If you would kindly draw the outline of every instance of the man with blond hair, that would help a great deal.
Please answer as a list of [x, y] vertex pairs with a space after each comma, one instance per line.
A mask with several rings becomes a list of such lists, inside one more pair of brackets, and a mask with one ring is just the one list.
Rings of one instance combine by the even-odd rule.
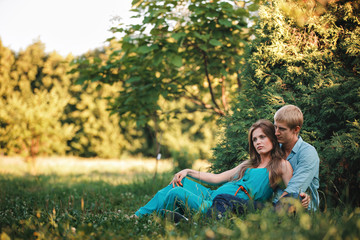
[[284, 152], [284, 156], [290, 163], [294, 171], [291, 179], [287, 187], [284, 191], [278, 191], [274, 201], [276, 203], [279, 199], [287, 194], [294, 194], [306, 191], [310, 196], [311, 200], [309, 206], [310, 209], [317, 210], [319, 205], [319, 196], [318, 192], [319, 184], [319, 158], [316, 149], [311, 145], [303, 140], [299, 135], [300, 130], [303, 124], [303, 115], [301, 111], [297, 106], [291, 105], [285, 105], [275, 113], [274, 118], [275, 134]]
[[[319, 196], [318, 192], [319, 184], [319, 158], [316, 149], [311, 145], [303, 140], [299, 135], [301, 129], [303, 124], [303, 113], [296, 105], [285, 105], [278, 110], [274, 116], [275, 135], [284, 153], [284, 158], [289, 161], [293, 169], [293, 175], [285, 190], [277, 189], [274, 194], [273, 203], [275, 207], [279, 206], [281, 202], [280, 199], [284, 197], [293, 197], [302, 199], [302, 205], [314, 211], [318, 209], [319, 205]], [[249, 201], [240, 199], [234, 196], [227, 194], [220, 194], [213, 201], [213, 206], [208, 212], [209, 217], [215, 214], [220, 216], [227, 211], [231, 211], [243, 214], [245, 209], [249, 207]], [[255, 202], [253, 207], [257, 208], [261, 208], [264, 204]]]

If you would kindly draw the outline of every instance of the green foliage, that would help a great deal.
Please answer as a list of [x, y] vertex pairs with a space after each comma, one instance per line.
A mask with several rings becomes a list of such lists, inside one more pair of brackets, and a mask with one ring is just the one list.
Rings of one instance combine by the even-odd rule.
[[[63, 111], [70, 98], [63, 90], [63, 86], [61, 80], [57, 78], [59, 71], [65, 71], [62, 67], [54, 68], [48, 67], [60, 57], [55, 54], [45, 58], [43, 46], [39, 43], [35, 43], [15, 57], [11, 52], [0, 44], [1, 58], [1, 64], [6, 67], [2, 69], [1, 88], [0, 111], [0, 144], [5, 154], [21, 153], [24, 157], [33, 159], [39, 154], [64, 154], [67, 149], [66, 141], [72, 138], [75, 127], [73, 124], [61, 124]], [[60, 73], [63, 77], [65, 72]]]
[[134, 7], [133, 11], [138, 14], [135, 18], [141, 20], [141, 24], [132, 24], [123, 28], [112, 28], [113, 32], [120, 32], [125, 34], [119, 41], [121, 48], [114, 48], [106, 63], [90, 63], [85, 59], [79, 59], [75, 62], [88, 67], [79, 69], [81, 79], [109, 83], [120, 82], [122, 88], [112, 104], [112, 112], [120, 115], [122, 119], [134, 120], [139, 126], [143, 126], [152, 121], [161, 121], [168, 116], [159, 100], [162, 98], [168, 101], [184, 98], [205, 109], [209, 109], [220, 115], [224, 115], [228, 109], [228, 96], [237, 90], [237, 75], [242, 62], [242, 55], [244, 44], [250, 38], [251, 30], [247, 26], [247, 20], [252, 21], [257, 18], [250, 17], [250, 11], [256, 11], [256, 2], [248, 7], [234, 5], [233, 1], [175, 1], [171, 0], [155, 1], [133, 1]]
[[[309, 6], [293, 1], [286, 1], [290, 4], [285, 6], [283, 1], [272, 1], [272, 3], [261, 7], [259, 11], [260, 19], [256, 37], [249, 47], [246, 65], [242, 71], [241, 78], [244, 86], [238, 97], [238, 102], [233, 108], [233, 115], [225, 121], [226, 131], [223, 141], [216, 147], [213, 169], [220, 171], [234, 166], [247, 157], [247, 129], [259, 118], [273, 119], [273, 113], [284, 104], [295, 104], [303, 110], [305, 120], [301, 135], [304, 139], [316, 147], [321, 158], [320, 175], [321, 190], [325, 192], [328, 197], [328, 201], [338, 200], [342, 196], [342, 190], [348, 189], [351, 193], [349, 201], [358, 205], [360, 197], [357, 190], [359, 183], [359, 147], [358, 143], [359, 135], [358, 121], [360, 117], [359, 52], [360, 31], [359, 8], [355, 3], [344, 1], [328, 4], [325, 11], [321, 14], [316, 11], [305, 11]], [[291, 7], [300, 9], [306, 21], [300, 26], [295, 16], [287, 14], [292, 11]]]
[[[214, 146], [216, 139], [215, 135], [216, 129], [213, 116], [208, 112], [196, 111], [196, 107], [192, 104], [183, 100], [169, 102], [161, 98], [163, 110], [169, 113], [164, 121], [149, 122], [145, 127], [136, 126], [136, 124], [108, 111], [108, 103], [114, 103], [113, 97], [122, 89], [120, 82], [110, 85], [97, 82], [88, 82], [82, 85], [76, 84], [86, 81], [70, 71], [75, 67], [85, 69], [89, 66], [82, 64], [70, 67], [71, 55], [65, 59], [55, 53], [45, 54], [42, 43], [36, 43], [17, 56], [7, 48], [1, 46], [0, 68], [1, 116], [1, 133], [0, 141], [2, 153], [6, 155], [21, 154], [26, 157], [34, 157], [38, 155], [65, 154], [84, 157], [118, 158], [129, 155], [155, 156], [156, 142], [161, 144], [160, 149], [163, 157], [171, 157], [173, 152], [181, 152], [182, 147], [188, 149], [191, 159], [200, 157], [204, 159], [210, 156], [210, 149]], [[87, 64], [105, 63], [111, 53], [110, 48], [117, 48], [118, 44], [113, 41], [110, 47], [90, 52], [78, 58], [86, 59]]]
[[[82, 87], [82, 86], [73, 84], [69, 86], [69, 91], [72, 97], [72, 98], [64, 112], [66, 115], [66, 121], [76, 124], [79, 128], [74, 138], [68, 143], [71, 148], [70, 152], [75, 155], [83, 157], [119, 158], [125, 151], [131, 150], [130, 144], [126, 140], [119, 124], [119, 117], [115, 115], [110, 116], [109, 110], [107, 111], [108, 105], [108, 101], [106, 98], [113, 95], [119, 90], [119, 86], [103, 86], [96, 83], [90, 83]], [[80, 78], [74, 78], [76, 83]], [[102, 53], [92, 53], [95, 54], [100, 54], [105, 55]], [[91, 56], [87, 57], [91, 60]]]
[[[242, 55], [245, 44], [249, 39], [253, 30], [247, 26], [247, 22], [257, 20], [249, 14], [257, 9], [258, 0], [245, 5], [228, 1], [166, 1], [133, 1], [134, 13], [139, 14], [135, 17], [142, 23], [111, 29], [114, 33], [119, 32], [125, 35], [119, 40], [109, 39], [110, 46], [106, 59], [99, 56], [83, 56], [74, 60], [72, 73], [79, 73], [78, 83], [86, 85], [92, 82], [100, 82], [119, 86], [117, 93], [112, 95], [110, 102], [111, 113], [119, 115], [121, 124], [129, 125], [135, 122], [142, 138], [146, 140], [138, 151], [146, 155], [156, 155], [160, 143], [164, 156], [170, 156], [172, 152], [182, 152], [181, 148], [189, 149], [191, 156], [208, 157], [215, 138], [212, 137], [215, 131], [210, 129], [214, 126], [214, 117], [208, 115], [213, 114], [222, 115], [226, 114], [231, 96], [239, 87], [238, 71], [243, 63]], [[191, 106], [190, 110], [184, 106], [183, 100], [187, 101], [186, 105]], [[207, 112], [194, 113], [197, 110], [207, 110]], [[191, 114], [196, 115], [198, 119], [192, 118]], [[190, 114], [182, 113], [188, 110]], [[191, 128], [190, 123], [196, 123]], [[174, 139], [180, 140], [175, 143]]]
[[[108, 110], [109, 99], [121, 89], [119, 84], [107, 85], [96, 82], [88, 82], [81, 86], [85, 79], [76, 74], [72, 75], [74, 66], [68, 66], [68, 71], [73, 78], [71, 83], [68, 87], [71, 99], [64, 112], [66, 117], [65, 122], [75, 123], [78, 128], [75, 135], [68, 143], [70, 148], [69, 153], [73, 155], [84, 157], [119, 158], [124, 155], [131, 153], [141, 148], [144, 143], [143, 139], [139, 140], [142, 133], [134, 128], [134, 126], [121, 124], [119, 116], [110, 114]], [[92, 65], [97, 61], [106, 61], [109, 48], [91, 51], [78, 58], [84, 58], [88, 64]], [[77, 68], [84, 69], [84, 65], [78, 65]]]
[[[126, 151], [133, 151], [142, 144], [133, 140], [131, 145], [126, 137], [130, 135], [130, 141], [138, 135], [129, 130], [125, 135], [119, 123], [118, 115], [109, 116], [106, 97], [113, 95], [120, 89], [115, 86], [102, 86], [97, 83], [91, 83], [84, 87], [73, 84], [79, 79], [73, 74], [68, 74], [71, 68], [69, 63], [72, 59], [71, 55], [64, 59], [56, 53], [45, 54], [43, 45], [39, 42], [30, 46], [24, 51], [16, 55], [0, 44], [0, 91], [1, 95], [0, 104], [0, 144], [3, 154], [9, 155], [18, 154], [33, 158], [39, 155], [50, 155], [54, 154], [61, 155], [68, 154], [86, 157], [118, 158]], [[104, 54], [99, 51], [98, 55]]]
[[49, 92], [45, 91], [35, 91], [35, 93], [25, 94], [21, 93], [14, 93], [5, 101], [1, 101], [1, 109], [0, 114], [1, 120], [6, 127], [1, 129], [1, 142], [5, 145], [8, 150], [7, 154], [21, 153], [26, 157], [35, 157], [39, 154], [64, 154], [67, 149], [66, 141], [70, 139], [73, 135], [74, 125], [70, 124], [61, 124], [60, 120], [65, 106], [67, 103], [68, 99], [61, 99], [54, 90]]
[[79, 126], [76, 136], [68, 143], [71, 147], [70, 152], [75, 155], [83, 157], [95, 157], [95, 156], [103, 158], [119, 158], [124, 151], [132, 149], [130, 147], [125, 150], [127, 144], [129, 144], [125, 139], [123, 134], [119, 125], [119, 118], [115, 115], [110, 116], [110, 113], [107, 111], [108, 105], [107, 97], [116, 92], [117, 88], [108, 86], [101, 86], [100, 90], [97, 88], [98, 84], [92, 83], [83, 88], [79, 85], [74, 85], [70, 86], [70, 90], [72, 98], [65, 111], [67, 122], [71, 122]]
[[[111, 172], [101, 169], [95, 172], [84, 172], [80, 175], [75, 168], [68, 168], [72, 171], [62, 173], [55, 171], [50, 174], [42, 174], [38, 176], [1, 173], [0, 178], [0, 226], [0, 236], [4, 239], [35, 239], [154, 239], [261, 239], [265, 238], [274, 239], [357, 239], [360, 233], [360, 208], [340, 207], [330, 209], [326, 212], [309, 213], [301, 210], [295, 215], [289, 215], [283, 212], [277, 214], [268, 209], [238, 217], [231, 215], [220, 220], [208, 219], [200, 214], [191, 215], [189, 222], [182, 222], [178, 225], [152, 214], [139, 220], [128, 217], [148, 201], [161, 188], [167, 185], [172, 175], [167, 173], [159, 174], [157, 180], [153, 181], [151, 174], [137, 172], [136, 178], [129, 172], [123, 174], [118, 171]], [[120, 183], [125, 179], [128, 183]]]
[[178, 151], [172, 151], [171, 155], [173, 160], [175, 164], [175, 168], [174, 171], [176, 172], [180, 171], [184, 169], [190, 169], [192, 166], [194, 161], [197, 159], [195, 155], [189, 154], [189, 150], [185, 148], [186, 149], [182, 148]]
[[[165, 111], [169, 111], [169, 115], [167, 119], [159, 124], [161, 151], [165, 157], [172, 157], [176, 163], [179, 157], [185, 161], [186, 161], [185, 166], [191, 166], [191, 162], [197, 159], [207, 159], [211, 157], [211, 150], [215, 145], [217, 141], [217, 135], [219, 131], [216, 126], [216, 119], [211, 113], [198, 111], [196, 105], [188, 102], [184, 99], [178, 100], [180, 101], [163, 102], [163, 108]], [[176, 110], [172, 112], [174, 108]]]
[[[159, 149], [163, 157], [167, 158], [183, 151], [182, 148], [187, 149], [192, 162], [196, 158], [200, 158], [205, 159], [211, 157], [210, 149], [215, 145], [216, 139], [215, 135], [217, 131], [215, 124], [215, 118], [210, 111], [198, 111], [196, 104], [182, 99], [172, 101], [168, 101], [160, 95], [157, 103], [161, 105], [163, 114], [159, 115], [152, 115], [152, 119], [143, 126], [140, 124], [135, 125], [135, 122], [127, 117], [112, 113], [111, 117], [117, 120], [123, 136], [118, 138], [122, 144], [121, 148], [123, 154], [150, 156], [155, 157]], [[91, 100], [92, 105], [99, 101], [105, 101], [100, 99], [105, 97], [113, 107], [117, 100], [113, 98], [124, 88], [122, 82], [116, 82], [109, 85], [96, 82], [84, 81], [92, 76], [85, 74], [81, 74], [76, 82], [80, 79], [85, 82], [82, 89], [79, 85], [71, 87], [79, 90], [71, 90], [73, 96], [77, 97], [76, 106], [71, 106], [68, 110], [71, 121], [79, 124], [83, 121], [89, 121], [89, 117], [90, 113], [85, 114], [87, 104], [77, 91], [82, 91], [82, 96], [89, 94], [94, 97], [86, 97], [87, 100]], [[75, 73], [81, 68], [80, 72], [86, 72], [91, 71], [92, 67], [97, 64], [103, 66], [108, 60], [109, 56], [113, 50], [121, 48], [117, 42], [111, 41], [109, 48], [105, 48], [105, 52], [94, 52], [76, 59], [73, 63], [71, 72]], [[78, 132], [74, 143], [70, 143], [76, 153], [76, 146], [81, 147], [81, 134], [87, 131], [84, 126]], [[104, 152], [111, 152], [108, 150], [115, 148], [104, 143]], [[90, 149], [85, 147], [87, 142], [84, 141], [83, 147], [86, 149], [85, 153], [91, 153]], [[78, 105], [79, 110], [72, 110]], [[79, 154], [82, 156], [88, 156], [90, 155]], [[132, 106], [136, 111], [136, 106]], [[80, 115], [80, 111], [85, 112]], [[88, 134], [86, 140], [90, 137]]]

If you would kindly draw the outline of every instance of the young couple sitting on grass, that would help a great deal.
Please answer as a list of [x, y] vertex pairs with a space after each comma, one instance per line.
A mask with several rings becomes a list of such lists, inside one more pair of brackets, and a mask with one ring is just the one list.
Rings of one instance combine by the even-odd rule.
[[[250, 159], [243, 162], [233, 169], [217, 174], [185, 169], [177, 173], [168, 186], [158, 191], [155, 195], [147, 204], [136, 211], [133, 217], [139, 217], [156, 212], [166, 216], [169, 212], [181, 217], [186, 212], [201, 212], [210, 216], [221, 217], [227, 210], [240, 214], [250, 205], [256, 208], [263, 207], [263, 203], [273, 198], [273, 204], [276, 208], [281, 203], [280, 199], [284, 197], [292, 197], [300, 200], [302, 206], [308, 209], [317, 210], [319, 203], [319, 196], [317, 190], [319, 186], [319, 157], [314, 147], [303, 141], [299, 134], [303, 121], [303, 115], [300, 109], [293, 105], [285, 105], [274, 114], [274, 124], [267, 120], [259, 120], [252, 125], [249, 131], [249, 143]], [[211, 189], [191, 180], [187, 176], [208, 184], [221, 186], [215, 190]], [[278, 186], [282, 181], [286, 187], [283, 191]]]

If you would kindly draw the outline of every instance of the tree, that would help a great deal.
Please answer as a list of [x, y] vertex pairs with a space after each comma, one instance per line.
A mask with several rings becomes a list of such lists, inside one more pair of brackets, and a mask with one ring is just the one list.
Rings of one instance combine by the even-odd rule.
[[[329, 200], [338, 199], [343, 192], [337, 189], [349, 190], [352, 194], [347, 197], [354, 203], [359, 202], [359, 197], [357, 189], [359, 185], [359, 147], [358, 142], [360, 134], [359, 128], [360, 98], [358, 93], [360, 89], [359, 74], [360, 30], [359, 7], [355, 2], [347, 1], [340, 1], [328, 3], [320, 13], [314, 0], [305, 2], [276, 0], [261, 7], [259, 12], [260, 20], [255, 39], [248, 48], [248, 58], [241, 75], [244, 88], [240, 93], [236, 104], [233, 109], [235, 113], [225, 121], [227, 127], [223, 140], [215, 149], [213, 169], [219, 171], [232, 167], [240, 161], [247, 158], [247, 131], [251, 124], [260, 118], [273, 119], [273, 113], [284, 104], [294, 104], [300, 107], [304, 114], [305, 121], [301, 134], [304, 139], [314, 145], [317, 149], [321, 159], [320, 168], [321, 190], [325, 193]], [[290, 14], [297, 10], [300, 14]], [[298, 21], [300, 16], [304, 21]]]
[[[163, 157], [172, 157], [176, 158], [184, 155], [188, 156], [188, 166], [192, 163], [195, 158], [206, 158], [210, 156], [210, 150], [215, 144], [215, 136], [217, 129], [215, 125], [215, 118], [210, 112], [204, 111], [199, 111], [194, 103], [181, 99], [178, 101], [168, 101], [160, 96], [159, 103], [168, 116], [161, 121], [151, 121], [142, 126], [138, 124], [137, 127], [129, 118], [121, 117], [115, 114], [111, 115], [114, 120], [118, 122], [122, 136], [117, 139], [121, 141], [121, 147], [123, 154], [150, 156], [154, 156], [154, 151], [161, 153]], [[107, 98], [110, 102], [110, 104], [114, 102], [113, 96], [122, 89], [120, 81], [111, 85], [103, 84], [97, 81], [93, 82], [87, 81], [86, 74], [80, 76], [76, 81], [81, 83], [86, 82], [82, 86], [78, 85], [71, 86], [71, 95], [75, 96], [71, 102], [77, 103], [68, 105], [67, 115], [70, 116], [68, 121], [75, 122], [79, 126], [83, 126], [77, 133], [76, 137], [70, 143], [74, 151], [78, 153], [86, 149], [81, 155], [86, 154], [91, 154], [90, 148], [86, 147], [87, 143], [93, 138], [89, 135], [81, 136], [87, 132], [92, 131], [87, 122], [89, 118], [90, 105], [95, 106], [96, 102], [101, 101], [105, 104]], [[95, 51], [80, 57], [75, 62], [74, 68], [83, 71], [92, 72], [92, 66], [98, 64], [102, 65], [105, 64], [112, 50], [121, 48], [116, 41], [111, 41], [110, 46], [100, 51]], [[119, 147], [115, 148], [108, 143], [108, 147], [103, 146], [104, 152], [112, 152], [106, 148], [119, 149]], [[204, 118], [209, 120], [203, 121]]]
[[248, 21], [252, 21], [257, 18], [250, 16], [250, 12], [257, 9], [257, 0], [242, 5], [236, 1], [202, 1], [198, 0], [188, 1], [165, 0], [159, 1], [146, 0], [142, 1], [134, 0], [133, 5], [133, 11], [139, 15], [134, 17], [140, 19], [142, 24], [134, 24], [124, 27], [112, 28], [113, 33], [119, 32], [125, 35], [117, 42], [121, 45], [113, 49], [105, 64], [101, 61], [95, 61], [91, 63], [86, 59], [77, 59], [74, 63], [81, 67], [73, 70], [80, 73], [80, 83], [85, 81], [99, 81], [110, 84], [121, 83], [121, 89], [115, 97], [111, 105], [111, 112], [119, 115], [122, 121], [136, 122], [139, 127], [151, 127], [155, 144], [156, 153], [158, 153], [160, 141], [162, 134], [160, 125], [177, 112], [177, 108], [164, 110], [165, 106], [164, 101], [168, 103], [181, 99], [185, 99], [195, 105], [200, 110], [206, 110], [218, 116], [224, 116], [229, 109], [229, 96], [240, 88], [238, 76], [239, 69], [243, 62], [242, 55], [245, 44], [253, 33], [248, 26]]
[[205, 109], [209, 109], [220, 115], [224, 115], [228, 109], [228, 94], [236, 91], [238, 82], [237, 75], [242, 62], [242, 53], [244, 44], [249, 38], [251, 34], [247, 22], [250, 18], [249, 10], [256, 10], [257, 5], [253, 4], [248, 7], [239, 7], [231, 1], [176, 1], [172, 0], [156, 1], [147, 1], [133, 1], [134, 11], [139, 14], [135, 17], [143, 20], [141, 24], [130, 25], [125, 28], [112, 28], [113, 32], [124, 32], [125, 36], [120, 39], [121, 49], [114, 49], [107, 63], [99, 66], [89, 65], [86, 70], [80, 72], [86, 79], [99, 80], [106, 83], [122, 82], [122, 88], [112, 107], [112, 111], [118, 113], [121, 117], [135, 119], [139, 125], [143, 125], [147, 122], [163, 117], [162, 107], [158, 101], [160, 96], [168, 101], [180, 98], [185, 98]]
[[[135, 138], [125, 138], [132, 132], [136, 135], [136, 131], [128, 131], [124, 132], [120, 125], [120, 118], [116, 115], [110, 115], [108, 108], [108, 101], [106, 98], [115, 94], [119, 90], [118, 83], [112, 86], [106, 85], [99, 85], [99, 83], [90, 83], [85, 86], [78, 85], [74, 83], [77, 79], [75, 75], [72, 83], [69, 87], [69, 92], [72, 97], [64, 111], [66, 118], [63, 120], [68, 123], [74, 123], [78, 128], [75, 135], [68, 143], [70, 148], [68, 152], [77, 156], [86, 157], [119, 158], [128, 152], [134, 151], [134, 148], [140, 147], [140, 141]], [[87, 54], [89, 59], [92, 59], [91, 54], [96, 54], [91, 52]]]
[[7, 49], [0, 44], [1, 66], [5, 66], [2, 70], [1, 74], [3, 78], [1, 78], [0, 121], [1, 125], [0, 132], [0, 141], [2, 149], [8, 154], [21, 153], [28, 160], [33, 160], [40, 154], [48, 154], [53, 153], [64, 154], [67, 148], [66, 141], [72, 138], [73, 132], [75, 128], [73, 124], [61, 124], [64, 109], [70, 98], [63, 89], [60, 83], [52, 80], [51, 84], [47, 84], [47, 89], [39, 85], [42, 80], [46, 81], [46, 77], [51, 78], [51, 74], [44, 76], [47, 64], [52, 64], [52, 60], [45, 57], [43, 45], [38, 42], [30, 46], [16, 57]]

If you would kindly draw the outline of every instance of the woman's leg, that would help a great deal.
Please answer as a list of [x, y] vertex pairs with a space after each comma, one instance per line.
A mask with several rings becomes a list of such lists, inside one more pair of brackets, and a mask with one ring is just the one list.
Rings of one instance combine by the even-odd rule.
[[165, 201], [164, 209], [174, 211], [179, 211], [180, 209], [180, 213], [182, 213], [187, 209], [193, 210], [196, 211], [200, 210], [202, 206], [204, 198], [203, 195], [199, 194], [199, 195], [192, 192], [185, 188], [174, 188], [170, 190], [166, 196]]
[[[159, 211], [165, 208], [176, 209], [172, 207], [176, 199], [183, 200], [181, 201], [185, 203], [186, 198], [192, 196], [190, 201], [191, 201], [190, 207], [193, 209], [199, 209], [199, 206], [201, 206], [201, 199], [209, 199], [211, 194], [212, 190], [203, 186], [202, 185], [191, 180], [186, 178], [182, 180], [183, 187], [177, 187], [173, 188], [171, 184], [157, 192], [155, 196], [144, 206], [139, 209], [135, 214], [137, 216], [141, 216], [147, 214], [151, 214], [152, 212]], [[170, 190], [172, 193], [168, 197]]]
[[187, 209], [198, 211], [206, 211], [211, 205], [211, 196], [212, 190], [203, 186], [200, 184], [193, 181], [189, 179], [185, 178], [182, 182], [184, 186], [179, 188], [174, 188], [169, 191], [166, 196], [165, 203], [167, 205], [163, 206], [168, 210], [182, 210], [179, 212], [183, 213]]
[[136, 216], [140, 217], [147, 214], [151, 214], [152, 212], [160, 210], [164, 205], [164, 201], [168, 192], [172, 189], [173, 189], [172, 185], [169, 185], [164, 188], [158, 191], [152, 199], [144, 206], [138, 209], [135, 213]]
[[185, 178], [182, 180], [183, 188], [184, 188], [192, 193], [197, 194], [195, 195], [201, 196], [205, 199], [210, 199], [213, 190], [202, 185], [198, 183], [187, 178]]

